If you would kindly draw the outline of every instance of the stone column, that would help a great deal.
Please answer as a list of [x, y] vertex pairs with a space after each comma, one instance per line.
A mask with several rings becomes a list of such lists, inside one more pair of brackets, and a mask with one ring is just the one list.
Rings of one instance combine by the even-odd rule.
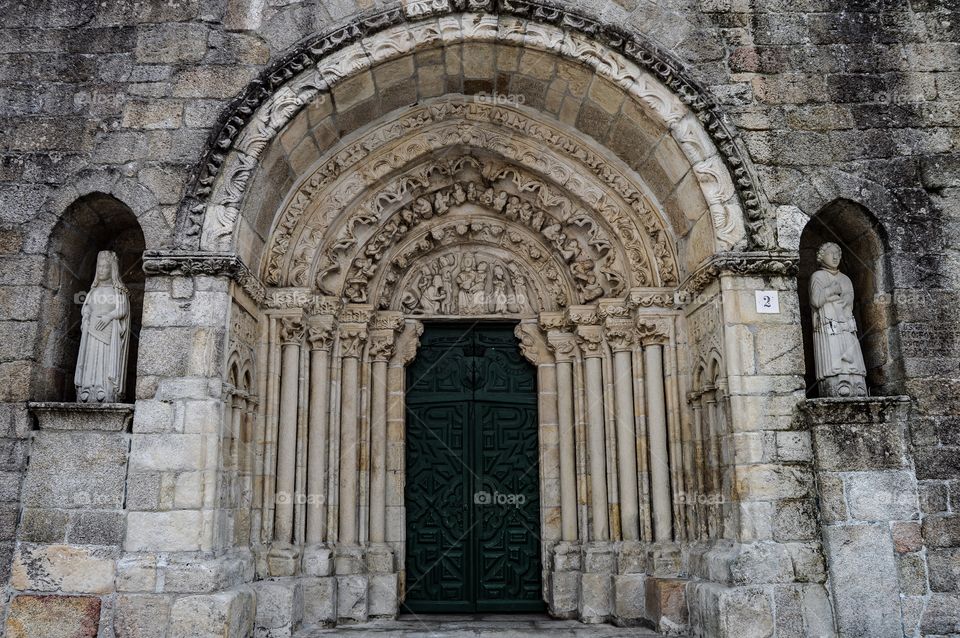
[[388, 392], [387, 379], [387, 366], [393, 355], [396, 333], [403, 325], [403, 314], [396, 312], [383, 312], [374, 319], [374, 328], [370, 333], [371, 387], [371, 395], [370, 506], [369, 539], [371, 543], [381, 544], [386, 541], [386, 464]]
[[327, 480], [327, 468], [329, 424], [330, 372], [330, 353], [333, 341], [334, 320], [333, 316], [315, 316], [308, 323], [308, 339], [310, 346], [310, 396], [308, 414], [307, 503], [306, 542], [311, 545], [326, 542]]
[[672, 541], [672, 506], [671, 501], [669, 455], [667, 440], [667, 418], [664, 382], [663, 349], [664, 336], [655, 324], [644, 323], [643, 319], [637, 324], [643, 346], [644, 376], [650, 457], [651, 495], [653, 514], [654, 541]]
[[592, 530], [591, 541], [607, 541], [610, 537], [609, 530], [608, 499], [606, 485], [606, 464], [602, 361], [604, 347], [601, 327], [597, 325], [579, 325], [576, 331], [577, 337], [584, 359], [584, 368], [588, 433], [588, 450], [589, 458]]
[[578, 541], [577, 516], [577, 478], [576, 473], [574, 399], [575, 393], [573, 369], [577, 345], [573, 334], [562, 330], [550, 329], [547, 335], [548, 342], [554, 354], [556, 371], [558, 418], [558, 431], [561, 503], [561, 537], [563, 541], [574, 542]]
[[612, 317], [605, 320], [605, 337], [613, 353], [613, 362], [618, 470], [617, 474], [620, 497], [620, 511], [622, 540], [629, 541], [639, 540], [639, 504], [636, 450], [636, 434], [633, 389], [632, 351], [634, 332], [632, 321], [627, 318]]
[[296, 455], [296, 435], [300, 346], [304, 333], [303, 323], [297, 318], [282, 318], [280, 334], [281, 350], [281, 365], [277, 479], [277, 498], [274, 535], [275, 540], [285, 543], [292, 543], [293, 523], [294, 482]]
[[341, 323], [339, 330], [342, 363], [341, 393], [339, 524], [338, 540], [342, 545], [357, 545], [359, 540], [358, 513], [358, 501], [359, 429], [360, 359], [367, 336], [367, 325], [359, 323]]
[[297, 440], [297, 413], [299, 389], [300, 349], [304, 334], [304, 325], [299, 317], [285, 317], [280, 319], [279, 340], [281, 344], [280, 394], [276, 478], [276, 502], [274, 518], [274, 544], [268, 558], [271, 576], [292, 575], [296, 568], [297, 550], [292, 546]]
[[581, 592], [578, 611], [581, 621], [586, 623], [607, 622], [613, 611], [613, 574], [616, 558], [610, 539], [609, 510], [607, 483], [603, 361], [606, 349], [596, 308], [592, 306], [574, 306], [569, 311], [570, 319], [577, 325], [576, 334], [584, 362], [584, 382], [587, 429], [587, 439], [592, 527], [589, 542], [583, 546], [583, 572], [581, 576]]
[[337, 576], [337, 615], [339, 623], [366, 622], [369, 614], [369, 580], [365, 573], [364, 553], [359, 544], [359, 480], [361, 408], [361, 359], [368, 336], [368, 327], [371, 311], [369, 306], [348, 306], [341, 312], [339, 329], [341, 368], [340, 453], [338, 542], [335, 555], [335, 569]]

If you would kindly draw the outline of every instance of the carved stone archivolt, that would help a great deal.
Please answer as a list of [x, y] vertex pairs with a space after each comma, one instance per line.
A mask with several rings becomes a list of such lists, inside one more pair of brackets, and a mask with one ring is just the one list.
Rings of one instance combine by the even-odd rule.
[[[674, 285], [678, 278], [674, 242], [658, 209], [628, 178], [594, 156], [605, 180], [584, 178], [585, 167], [564, 156], [544, 152], [541, 139], [529, 139], [487, 124], [499, 107], [469, 102], [422, 107], [394, 124], [383, 126], [356, 143], [364, 148], [383, 143], [391, 129], [407, 132], [409, 127], [439, 122], [437, 126], [414, 131], [379, 155], [368, 153], [338, 153], [302, 182], [277, 219], [262, 274], [269, 285], [309, 285], [314, 277], [320, 288], [332, 293], [330, 279], [343, 276], [348, 258], [367, 259], [425, 219], [440, 215], [464, 201], [479, 204], [519, 224], [543, 233], [568, 256], [592, 253], [593, 269], [611, 282], [613, 291], [636, 286]], [[380, 225], [382, 232], [361, 252], [354, 249]], [[352, 167], [357, 158], [366, 158], [368, 163], [344, 173], [344, 163]], [[448, 162], [432, 159], [439, 152], [458, 157]], [[493, 160], [483, 157], [491, 152], [517, 160]], [[473, 151], [455, 150], [462, 142], [474, 142]], [[475, 120], [467, 130], [455, 124], [459, 119]], [[564, 151], [578, 151], [573, 139], [566, 139]], [[584, 260], [576, 260], [578, 273], [586, 277]], [[386, 169], [402, 171], [385, 180], [383, 174]]]
[[[197, 180], [182, 207], [181, 235], [188, 243], [203, 231], [200, 247], [207, 249], [231, 245], [241, 201], [252, 171], [264, 149], [282, 127], [311, 100], [329, 91], [333, 86], [377, 64], [411, 53], [415, 49], [446, 46], [471, 41], [517, 45], [576, 60], [625, 90], [669, 130], [686, 155], [708, 203], [720, 243], [738, 247], [743, 241], [742, 205], [746, 207], [754, 242], [764, 247], [773, 241], [764, 231], [759, 199], [753, 186], [753, 178], [716, 109], [716, 102], [701, 95], [695, 84], [685, 81], [679, 65], [635, 36], [625, 36], [622, 31], [600, 27], [596, 22], [564, 9], [539, 10], [536, 2], [508, 3], [494, 9], [492, 2], [469, 3], [474, 11], [496, 11], [520, 17], [477, 14], [461, 21], [460, 16], [424, 19], [428, 15], [455, 11], [459, 3], [410, 3], [406, 11], [395, 7], [307, 42], [298, 55], [292, 55], [246, 91], [216, 137], [215, 147], [207, 153]], [[558, 26], [530, 21], [532, 16]], [[409, 7], [429, 6], [423, 12]]]

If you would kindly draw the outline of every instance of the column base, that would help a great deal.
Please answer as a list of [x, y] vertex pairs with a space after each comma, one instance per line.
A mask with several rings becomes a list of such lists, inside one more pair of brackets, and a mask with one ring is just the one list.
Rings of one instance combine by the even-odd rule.
[[335, 566], [333, 550], [325, 544], [308, 545], [304, 550], [301, 563], [302, 573], [308, 576], [314, 576], [323, 577], [333, 575]]
[[591, 624], [609, 622], [613, 615], [613, 576], [616, 566], [616, 555], [614, 545], [608, 542], [586, 544], [583, 553], [583, 573], [581, 579], [581, 592], [579, 612], [581, 622]]
[[552, 570], [545, 581], [547, 592], [548, 611], [551, 617], [562, 619], [577, 619], [579, 612], [580, 589], [582, 564], [581, 549], [578, 543], [565, 541], [557, 544], [552, 551]]
[[268, 570], [271, 577], [287, 577], [296, 575], [297, 573], [300, 561], [300, 548], [291, 544], [281, 543], [274, 543], [271, 547], [266, 558]]

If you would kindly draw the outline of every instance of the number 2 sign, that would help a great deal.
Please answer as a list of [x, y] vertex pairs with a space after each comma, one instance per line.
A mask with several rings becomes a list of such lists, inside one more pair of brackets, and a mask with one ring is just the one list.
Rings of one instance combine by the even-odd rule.
[[756, 301], [756, 312], [760, 314], [780, 314], [778, 290], [759, 290], [755, 291]]

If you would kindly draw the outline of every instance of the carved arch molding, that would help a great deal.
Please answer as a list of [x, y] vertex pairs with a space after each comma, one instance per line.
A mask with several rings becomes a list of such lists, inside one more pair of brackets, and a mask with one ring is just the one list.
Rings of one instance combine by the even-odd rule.
[[[183, 250], [223, 251], [233, 249], [245, 191], [266, 149], [280, 130], [312, 100], [327, 93], [336, 85], [381, 63], [427, 48], [470, 42], [494, 42], [547, 52], [583, 64], [628, 93], [668, 130], [688, 159], [712, 217], [718, 251], [771, 248], [775, 238], [763, 216], [754, 176], [719, 110], [711, 98], [683, 73], [679, 64], [663, 51], [617, 26], [602, 24], [584, 15], [534, 2], [479, 0], [445, 2], [406, 2], [404, 6], [366, 15], [308, 41], [252, 83], [225, 116], [208, 149], [178, 216], [178, 247]], [[352, 144], [353, 163], [342, 152], [333, 172], [344, 172], [370, 152], [361, 144]], [[424, 115], [430, 121], [436, 112]], [[552, 133], [562, 143], [562, 134]]]

